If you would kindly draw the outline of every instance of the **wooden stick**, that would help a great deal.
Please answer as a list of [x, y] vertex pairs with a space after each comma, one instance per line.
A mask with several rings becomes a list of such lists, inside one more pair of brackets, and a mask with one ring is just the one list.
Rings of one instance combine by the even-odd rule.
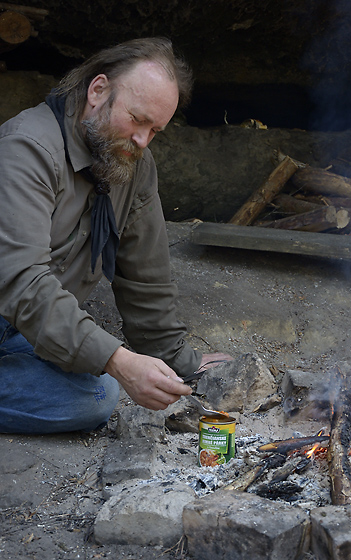
[[268, 179], [264, 182], [260, 188], [252, 194], [246, 202], [229, 221], [230, 224], [237, 225], [249, 225], [253, 222], [268, 203], [272, 201], [275, 196], [280, 192], [290, 177], [297, 171], [298, 167], [288, 155], [283, 160], [270, 175]]

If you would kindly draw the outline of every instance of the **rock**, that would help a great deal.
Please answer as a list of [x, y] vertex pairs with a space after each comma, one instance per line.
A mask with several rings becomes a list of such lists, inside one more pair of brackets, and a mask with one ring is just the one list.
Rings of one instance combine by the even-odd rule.
[[136, 438], [132, 441], [114, 441], [108, 448], [105, 455], [102, 471], [102, 479], [103, 485], [113, 485], [125, 480], [136, 478], [147, 479], [154, 474], [156, 455], [156, 447], [154, 443], [144, 438]]
[[351, 505], [345, 506], [328, 506], [317, 508], [311, 511], [312, 530], [311, 537], [311, 547], [312, 551], [319, 560], [349, 560], [351, 557]]
[[199, 412], [192, 406], [191, 406], [186, 398], [181, 398], [181, 399], [166, 409], [165, 414], [166, 412], [165, 424], [168, 429], [175, 432], [184, 433], [188, 432], [193, 433], [198, 433], [199, 429]]
[[160, 412], [149, 410], [134, 404], [122, 408], [118, 413], [118, 419], [116, 431], [116, 436], [125, 441], [131, 439], [133, 442], [135, 438], [140, 438], [144, 437], [150, 440], [158, 442], [163, 442], [166, 440], [164, 415]]
[[96, 542], [102, 544], [109, 543], [128, 544], [132, 543], [147, 546], [161, 545], [166, 546], [173, 546], [183, 535], [182, 514], [184, 506], [194, 500], [195, 492], [186, 484], [174, 481], [172, 482], [150, 483], [132, 488], [126, 489], [117, 496], [111, 497], [104, 505], [98, 514], [94, 526], [94, 534]]
[[318, 373], [309, 371], [288, 369], [284, 375], [281, 384], [281, 388], [284, 398], [283, 408], [286, 415], [290, 418], [297, 416], [301, 419], [304, 418], [324, 421], [330, 419], [330, 399], [332, 395], [333, 387], [331, 383], [331, 378], [329, 373]]
[[296, 560], [302, 557], [302, 552], [308, 550], [310, 521], [308, 515], [300, 508], [262, 498], [253, 494], [222, 490], [195, 501], [184, 508], [183, 517], [184, 532], [188, 540], [189, 554], [196, 560], [223, 560], [227, 558], [238, 560]]
[[197, 393], [200, 395], [204, 394], [209, 405], [219, 410], [223, 410], [229, 412], [251, 412], [276, 390], [275, 380], [268, 368], [257, 354], [246, 353], [234, 360], [218, 366], [207, 371], [200, 380], [197, 387]]

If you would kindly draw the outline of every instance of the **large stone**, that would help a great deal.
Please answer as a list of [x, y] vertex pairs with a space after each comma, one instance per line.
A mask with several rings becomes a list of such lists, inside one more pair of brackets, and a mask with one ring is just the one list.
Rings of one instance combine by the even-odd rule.
[[103, 485], [113, 485], [125, 480], [129, 480], [135, 478], [147, 479], [154, 473], [156, 456], [156, 447], [154, 443], [144, 438], [135, 438], [133, 442], [117, 441], [113, 442], [106, 451], [102, 473], [102, 477]]
[[223, 490], [195, 501], [184, 508], [183, 517], [184, 532], [187, 537], [190, 555], [196, 560], [225, 560], [231, 558], [237, 560], [297, 560], [303, 557], [304, 552], [308, 550], [310, 521], [308, 515], [301, 509], [285, 504], [268, 500], [252, 494]]
[[165, 424], [164, 414], [161, 412], [149, 410], [135, 404], [131, 404], [131, 405], [121, 408], [118, 413], [118, 421], [116, 430], [116, 434], [120, 439], [125, 441], [131, 439], [133, 442], [135, 438], [141, 438], [143, 437], [153, 441], [162, 442], [166, 441]]
[[194, 500], [195, 493], [186, 483], [174, 482], [164, 482], [150, 483], [124, 489], [119, 496], [112, 496], [104, 505], [97, 516], [94, 526], [94, 535], [97, 543], [139, 544], [145, 546], [152, 545], [173, 546], [183, 535], [182, 514], [184, 506]]
[[294, 369], [288, 369], [282, 378], [281, 389], [284, 396], [284, 402], [283, 407], [286, 415], [291, 418], [298, 415], [301, 420], [301, 417], [323, 421], [329, 420], [330, 410], [330, 401], [335, 387], [332, 383], [331, 374], [327, 372], [318, 372]]
[[317, 508], [311, 511], [312, 530], [311, 537], [311, 548], [318, 560], [350, 560], [351, 556], [351, 505], [345, 506], [328, 506]]
[[197, 387], [197, 393], [205, 396], [206, 400], [213, 407], [219, 410], [223, 410], [233, 412], [251, 412], [269, 396], [276, 391], [276, 387], [274, 377], [258, 355], [247, 353], [234, 360], [218, 366], [206, 372], [200, 380]]

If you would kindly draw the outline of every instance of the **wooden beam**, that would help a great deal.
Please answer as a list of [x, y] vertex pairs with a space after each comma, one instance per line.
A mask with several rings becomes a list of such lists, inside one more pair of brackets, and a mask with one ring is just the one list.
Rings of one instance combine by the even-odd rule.
[[298, 254], [351, 260], [351, 236], [345, 235], [324, 234], [320, 233], [269, 229], [252, 226], [236, 226], [229, 224], [219, 224], [208, 222], [204, 222], [195, 227], [190, 236], [191, 241], [196, 244], [256, 250]]

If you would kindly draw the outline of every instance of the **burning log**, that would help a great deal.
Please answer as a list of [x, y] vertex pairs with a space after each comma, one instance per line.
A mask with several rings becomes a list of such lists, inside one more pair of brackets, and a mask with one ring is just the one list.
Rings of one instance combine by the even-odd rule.
[[273, 455], [264, 459], [258, 463], [255, 467], [233, 482], [223, 488], [226, 490], [244, 491], [263, 474], [265, 470], [278, 467], [282, 465], [286, 460], [286, 456], [280, 453], [277, 453]]
[[319, 443], [320, 447], [326, 447], [329, 442], [329, 435], [321, 435], [317, 435], [297, 438], [292, 438], [285, 440], [279, 440], [260, 446], [257, 450], [262, 452], [266, 452], [287, 453], [291, 451], [299, 449]]
[[351, 466], [349, 458], [349, 454], [351, 441], [351, 375], [349, 371], [346, 375], [339, 371], [340, 391], [337, 399], [334, 403], [334, 410], [331, 427], [330, 442], [328, 452], [329, 471], [331, 479], [331, 488], [332, 504], [339, 505], [351, 504]]
[[334, 207], [330, 206], [324, 206], [309, 212], [298, 214], [288, 217], [272, 221], [267, 221], [259, 222], [255, 224], [261, 227], [282, 229], [315, 232], [321, 232], [335, 228], [338, 229], [343, 229], [349, 224], [350, 220], [349, 212], [343, 208], [338, 210]]
[[290, 177], [297, 171], [298, 167], [290, 157], [286, 156], [283, 160], [270, 175], [267, 180], [263, 183], [259, 189], [252, 194], [246, 202], [229, 221], [230, 224], [237, 225], [242, 225], [246, 226], [251, 224], [258, 216], [268, 203], [272, 201], [275, 196], [280, 192]]

